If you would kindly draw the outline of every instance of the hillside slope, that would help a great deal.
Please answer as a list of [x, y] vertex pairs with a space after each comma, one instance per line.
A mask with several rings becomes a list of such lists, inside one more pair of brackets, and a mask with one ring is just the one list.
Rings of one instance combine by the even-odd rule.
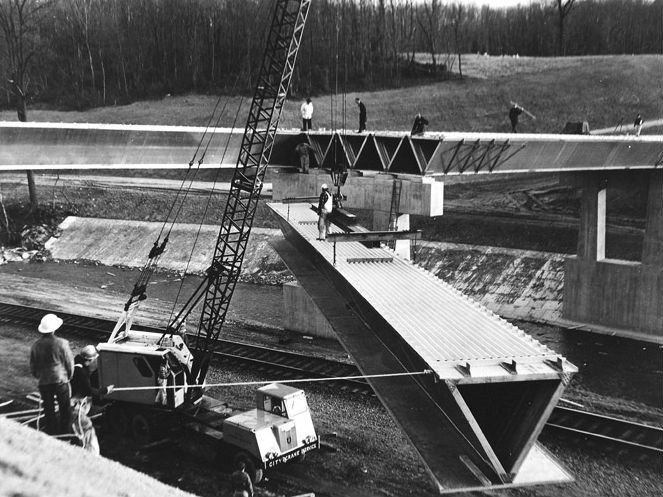
[[[314, 127], [354, 129], [357, 125], [357, 109], [353, 99], [357, 95], [361, 96], [368, 109], [368, 130], [409, 130], [415, 114], [420, 111], [430, 122], [429, 131], [480, 131], [509, 132], [507, 109], [510, 101], [517, 101], [535, 115], [537, 119], [522, 118], [521, 132], [560, 132], [567, 121], [587, 120], [591, 128], [614, 127], [620, 120], [629, 125], [639, 111], [645, 120], [663, 117], [663, 55], [631, 55], [554, 58], [520, 58], [467, 55], [463, 57], [466, 78], [400, 89], [334, 96], [335, 120], [332, 127], [330, 94], [314, 96]], [[29, 119], [37, 121], [89, 122], [180, 125], [206, 125], [217, 96], [187, 95], [134, 103], [130, 105], [91, 109], [85, 112], [70, 112], [29, 109]], [[300, 98], [293, 95], [285, 106], [281, 123], [284, 128], [298, 128], [301, 124], [299, 112]], [[241, 98], [233, 96], [219, 125], [231, 126]], [[17, 120], [14, 112], [2, 111], [0, 120]], [[249, 102], [243, 100], [238, 116], [247, 115]], [[244, 124], [241, 118], [237, 125]]]

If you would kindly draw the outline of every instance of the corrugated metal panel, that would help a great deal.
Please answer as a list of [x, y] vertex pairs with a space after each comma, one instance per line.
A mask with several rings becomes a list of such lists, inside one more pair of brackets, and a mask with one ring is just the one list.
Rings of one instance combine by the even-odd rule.
[[[515, 361], [522, 365], [526, 364], [536, 372], [545, 359], [556, 361], [560, 356], [519, 329], [459, 292], [427, 271], [397, 256], [388, 248], [367, 248], [359, 242], [336, 243], [336, 269], [442, 378], [457, 377], [452, 371], [458, 364], [471, 363], [474, 377], [484, 367], [494, 372], [506, 373], [499, 363]], [[317, 241], [317, 216], [308, 205], [290, 204], [289, 221], [329, 262], [334, 259], [334, 244], [327, 241]], [[348, 263], [348, 258], [394, 257], [392, 262], [376, 262]], [[280, 204], [270, 204], [273, 209], [284, 217], [288, 216], [287, 206]], [[341, 232], [338, 228], [332, 226], [332, 232]]]

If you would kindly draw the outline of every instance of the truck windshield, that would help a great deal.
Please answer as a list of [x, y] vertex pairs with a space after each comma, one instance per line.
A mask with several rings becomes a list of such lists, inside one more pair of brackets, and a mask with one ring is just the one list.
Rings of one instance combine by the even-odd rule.
[[304, 395], [285, 399], [284, 403], [286, 407], [288, 415], [291, 417], [299, 414], [307, 410], [307, 404]]

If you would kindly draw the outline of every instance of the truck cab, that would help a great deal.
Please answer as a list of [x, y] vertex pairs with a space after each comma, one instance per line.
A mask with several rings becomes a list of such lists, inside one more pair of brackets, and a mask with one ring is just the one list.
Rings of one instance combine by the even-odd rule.
[[319, 447], [320, 443], [314, 428], [304, 391], [283, 384], [273, 383], [258, 389], [256, 393], [256, 408], [230, 417], [224, 420], [223, 429], [224, 442], [239, 448], [250, 456], [256, 469], [268, 469], [294, 459], [302, 459], [307, 452]]

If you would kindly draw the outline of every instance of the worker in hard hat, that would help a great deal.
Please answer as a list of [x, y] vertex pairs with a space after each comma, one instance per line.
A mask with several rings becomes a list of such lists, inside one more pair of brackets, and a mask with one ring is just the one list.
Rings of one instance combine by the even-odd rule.
[[[43, 316], [37, 330], [42, 336], [32, 345], [30, 353], [30, 369], [33, 376], [38, 379], [38, 385], [44, 411], [45, 425], [48, 434], [63, 434], [69, 432], [71, 424], [70, 398], [71, 400], [70, 381], [73, 375], [74, 359], [68, 341], [55, 336], [55, 332], [62, 326], [63, 320], [56, 315], [50, 313]], [[58, 413], [54, 412], [56, 399], [58, 404]]]
[[319, 217], [318, 224], [319, 235], [317, 240], [325, 240], [329, 230], [330, 223], [329, 216], [331, 214], [333, 207], [333, 198], [326, 183], [321, 186], [321, 191], [319, 199], [318, 210]]
[[81, 349], [74, 359], [74, 373], [71, 382], [72, 398], [80, 398], [91, 397], [98, 401], [102, 396], [107, 395], [112, 392], [114, 386], [110, 385], [99, 389], [97, 367], [98, 351], [94, 345], [87, 345]]

